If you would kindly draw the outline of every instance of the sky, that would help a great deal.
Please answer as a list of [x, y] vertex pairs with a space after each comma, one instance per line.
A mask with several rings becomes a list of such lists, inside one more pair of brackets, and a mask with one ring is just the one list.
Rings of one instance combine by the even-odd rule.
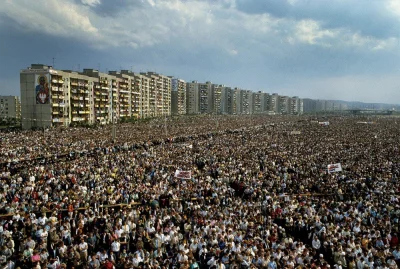
[[85, 68], [95, 68], [103, 72], [126, 69], [136, 72], [152, 71], [190, 81], [210, 82], [244, 89], [312, 99], [336, 99], [354, 101], [400, 104], [400, 0], [33, 0], [0, 0], [0, 95], [19, 95], [19, 72], [33, 63], [52, 65], [57, 69], [81, 70]]

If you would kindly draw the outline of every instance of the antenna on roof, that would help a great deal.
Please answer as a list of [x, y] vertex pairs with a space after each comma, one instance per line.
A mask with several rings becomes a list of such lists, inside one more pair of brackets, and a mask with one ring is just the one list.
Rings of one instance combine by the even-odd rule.
[[53, 57], [52, 60], [52, 64], [53, 70], [55, 67], [55, 59], [57, 58]]

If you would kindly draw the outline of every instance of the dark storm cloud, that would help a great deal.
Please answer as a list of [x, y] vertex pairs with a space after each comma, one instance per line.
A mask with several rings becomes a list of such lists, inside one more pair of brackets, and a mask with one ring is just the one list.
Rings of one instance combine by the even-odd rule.
[[287, 0], [237, 0], [236, 5], [238, 10], [251, 14], [255, 14], [268, 13], [274, 16], [282, 18], [291, 18], [296, 20], [309, 19], [320, 21], [325, 28], [346, 28], [366, 36], [370, 36], [380, 38], [395, 37], [399, 37], [399, 20], [395, 15], [388, 12], [388, 7], [384, 1], [363, 1], [355, 0], [325, 1], [315, 0], [293, 1], [291, 5]]

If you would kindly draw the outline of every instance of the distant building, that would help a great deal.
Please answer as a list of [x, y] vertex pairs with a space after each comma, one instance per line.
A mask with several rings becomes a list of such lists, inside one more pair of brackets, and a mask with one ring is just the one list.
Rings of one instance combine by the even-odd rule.
[[207, 81], [206, 83], [198, 83], [198, 87], [200, 96], [199, 103], [200, 109], [199, 107], [199, 112], [203, 114], [208, 113], [213, 113], [214, 109], [214, 86], [211, 82]]
[[238, 115], [242, 114], [242, 90], [238, 88], [234, 88], [232, 91], [232, 114], [234, 115]]
[[17, 119], [17, 120], [21, 119], [21, 104], [20, 100], [18, 96], [4, 96], [0, 95], [0, 121], [2, 120], [13, 119]]
[[241, 91], [242, 99], [241, 97], [242, 101], [241, 103], [242, 109], [241, 108], [242, 114], [248, 115], [253, 114], [253, 92], [249, 90], [243, 90]]
[[167, 116], [171, 114], [171, 78], [154, 72], [140, 73], [149, 78], [149, 102], [150, 116], [153, 117]]
[[316, 111], [316, 107], [317, 101], [312, 99], [306, 98], [301, 100], [303, 101], [303, 107], [304, 113], [309, 113], [314, 112]]
[[196, 80], [191, 82], [186, 83], [186, 98], [187, 114], [199, 114], [200, 112], [200, 96], [199, 85]]
[[260, 91], [253, 93], [253, 113], [256, 114], [267, 113], [269, 110], [269, 94], [261, 91]]
[[171, 115], [171, 78], [152, 72], [138, 74], [126, 70], [103, 73], [93, 69], [85, 69], [81, 72], [66, 70], [56, 70], [49, 66], [38, 64], [32, 64], [28, 69], [21, 70], [20, 77], [22, 126], [24, 129], [57, 126], [67, 126], [80, 123], [89, 124], [97, 123], [102, 124], [116, 122], [128, 118], [142, 118], [166, 116]]
[[294, 115], [298, 115], [302, 114], [301, 107], [301, 99], [299, 97], [295, 96], [290, 98], [290, 109], [289, 114]]
[[290, 114], [290, 108], [291, 102], [290, 97], [286, 96], [279, 96], [279, 110], [278, 110], [280, 114], [285, 115]]
[[186, 83], [184, 80], [176, 78], [172, 78], [171, 83], [171, 113], [174, 115], [182, 115], [186, 114], [186, 108], [187, 110], [186, 101], [187, 101], [186, 96]]
[[278, 94], [276, 93], [272, 93], [274, 94], [270, 95], [269, 102], [269, 112], [272, 113], [280, 113], [280, 108], [279, 103], [280, 99]]

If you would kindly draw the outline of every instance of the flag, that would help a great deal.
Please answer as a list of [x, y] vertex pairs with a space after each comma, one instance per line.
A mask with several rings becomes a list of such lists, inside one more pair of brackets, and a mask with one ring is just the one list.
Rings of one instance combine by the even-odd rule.
[[185, 179], [191, 179], [191, 171], [186, 171], [176, 170], [175, 172], [175, 176], [176, 178]]
[[327, 168], [328, 168], [328, 173], [331, 173], [338, 172], [342, 171], [342, 168], [340, 163], [335, 163], [337, 164], [329, 164]]

